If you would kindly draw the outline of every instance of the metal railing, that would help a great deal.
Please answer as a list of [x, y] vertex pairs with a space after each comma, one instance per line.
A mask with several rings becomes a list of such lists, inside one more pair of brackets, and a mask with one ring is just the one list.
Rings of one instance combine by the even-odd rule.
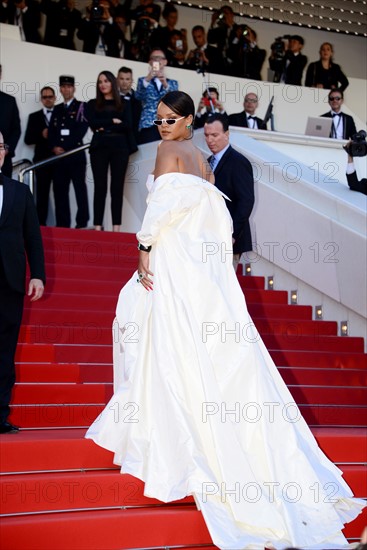
[[29, 173], [29, 187], [32, 193], [34, 189], [34, 172], [37, 168], [48, 165], [64, 158], [85, 150], [89, 148], [90, 142], [79, 147], [61, 154], [50, 157], [46, 159], [33, 164], [30, 166], [20, 170], [19, 175], [19, 181], [24, 182], [24, 178], [27, 173]]

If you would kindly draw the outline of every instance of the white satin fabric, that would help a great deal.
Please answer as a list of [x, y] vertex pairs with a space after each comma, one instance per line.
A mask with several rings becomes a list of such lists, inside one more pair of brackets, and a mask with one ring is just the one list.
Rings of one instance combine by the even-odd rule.
[[353, 498], [352, 492], [341, 477], [341, 472], [321, 451], [258, 334], [247, 311], [245, 300], [232, 266], [231, 221], [221, 193], [208, 182], [187, 174], [169, 173], [151, 181], [147, 209], [138, 239], [144, 246], [152, 245], [150, 267], [154, 274], [154, 291], [147, 291], [139, 284], [136, 272], [120, 292], [113, 331], [114, 373], [114, 396], [85, 435], [99, 445], [115, 453], [115, 463], [122, 465], [122, 471], [145, 481], [145, 495], [168, 503], [192, 494], [202, 512], [215, 545], [222, 549], [263, 548], [267, 542], [278, 548], [293, 546], [318, 549], [345, 547], [347, 542], [340, 530], [360, 513], [365, 502]]

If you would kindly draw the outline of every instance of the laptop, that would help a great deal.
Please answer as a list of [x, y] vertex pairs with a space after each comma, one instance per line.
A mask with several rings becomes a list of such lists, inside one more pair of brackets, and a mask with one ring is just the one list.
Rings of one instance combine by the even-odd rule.
[[322, 137], [326, 138], [330, 137], [330, 134], [332, 122], [332, 118], [322, 117], [308, 117], [306, 128], [305, 135], [310, 136]]

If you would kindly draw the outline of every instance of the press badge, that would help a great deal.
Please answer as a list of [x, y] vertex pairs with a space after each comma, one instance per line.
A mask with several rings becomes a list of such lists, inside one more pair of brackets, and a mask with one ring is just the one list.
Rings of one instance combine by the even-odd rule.
[[68, 129], [61, 129], [60, 134], [63, 136], [69, 136], [70, 134], [70, 130]]

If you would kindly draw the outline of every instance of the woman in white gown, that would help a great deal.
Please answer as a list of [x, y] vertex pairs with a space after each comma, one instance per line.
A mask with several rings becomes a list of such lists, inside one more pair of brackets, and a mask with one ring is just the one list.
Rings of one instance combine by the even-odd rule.
[[231, 220], [222, 195], [213, 184], [214, 178], [208, 166], [190, 140], [195, 109], [191, 98], [183, 92], [169, 92], [158, 105], [157, 119], [162, 140], [158, 149], [154, 173], [148, 181], [149, 189], [146, 214], [137, 236], [140, 250], [138, 270], [120, 292], [113, 331], [114, 349], [114, 396], [85, 436], [115, 453], [114, 462], [122, 466], [122, 470], [144, 481], [146, 495], [168, 503], [192, 494], [202, 513], [215, 545], [223, 549], [263, 548], [268, 543], [279, 549], [290, 545], [306, 548], [342, 548], [348, 544], [340, 529], [360, 513], [365, 502], [354, 498], [340, 471], [321, 451], [258, 334], [247, 311], [245, 300], [232, 266]]

